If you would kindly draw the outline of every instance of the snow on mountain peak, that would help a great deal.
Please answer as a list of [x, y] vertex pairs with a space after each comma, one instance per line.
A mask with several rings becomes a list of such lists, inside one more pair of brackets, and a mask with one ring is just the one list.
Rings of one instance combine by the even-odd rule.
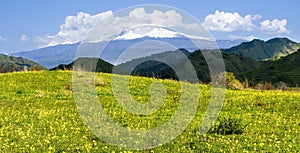
[[165, 28], [159, 27], [138, 27], [140, 28], [136, 28], [125, 31], [115, 38], [114, 40], [129, 40], [141, 38], [147, 37], [156, 38], [178, 38], [183, 37], [195, 39], [208, 39], [203, 37], [193, 36], [187, 35], [182, 33], [170, 30]]
[[161, 28], [155, 27], [141, 27], [143, 28], [139, 28], [131, 29], [122, 33], [122, 34], [116, 37], [115, 40], [129, 40], [146, 37], [161, 38], [171, 38], [178, 37], [178, 33], [173, 31]]

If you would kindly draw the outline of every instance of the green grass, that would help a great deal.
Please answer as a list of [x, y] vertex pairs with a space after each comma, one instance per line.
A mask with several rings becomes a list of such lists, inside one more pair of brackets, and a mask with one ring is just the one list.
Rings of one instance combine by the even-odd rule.
[[[0, 152], [120, 152], [130, 152], [129, 150], [123, 149], [113, 146], [98, 138], [86, 127], [83, 121], [80, 117], [73, 98], [72, 89], [72, 72], [54, 71], [42, 71], [40, 72], [25, 72], [0, 74]], [[300, 152], [300, 92], [294, 92], [268, 91], [246, 90], [227, 90], [226, 97], [220, 117], [222, 119], [232, 119], [240, 121], [244, 125], [246, 125], [241, 134], [233, 134], [225, 135], [214, 133], [199, 136], [199, 129], [201, 122], [210, 98], [210, 87], [206, 85], [200, 85], [200, 101], [197, 113], [185, 131], [178, 136], [172, 141], [153, 149], [145, 151], [131, 151], [135, 152], [214, 152]], [[136, 115], [128, 112], [119, 105], [114, 98], [111, 86], [110, 79], [111, 75], [99, 73], [97, 76], [96, 91], [103, 106], [110, 117], [117, 123], [132, 129], [146, 129], [156, 127], [161, 125], [170, 119], [178, 107], [178, 101], [181, 92], [179, 83], [171, 80], [160, 80], [138, 77], [130, 77], [130, 92], [134, 99], [142, 103], [147, 102], [150, 98], [148, 91], [150, 85], [154, 80], [162, 83], [166, 86], [167, 92], [166, 101], [158, 111], [150, 115]]]

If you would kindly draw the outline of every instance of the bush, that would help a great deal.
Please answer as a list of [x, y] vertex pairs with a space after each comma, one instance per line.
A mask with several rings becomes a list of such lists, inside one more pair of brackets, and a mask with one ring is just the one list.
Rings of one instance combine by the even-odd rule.
[[236, 78], [232, 72], [227, 72], [225, 73], [226, 75], [226, 80], [227, 80], [226, 84], [227, 88], [232, 89], [243, 89], [243, 87], [242, 83], [238, 80]]
[[246, 126], [242, 124], [241, 119], [229, 118], [224, 118], [220, 119], [218, 118], [217, 122], [215, 124], [208, 132], [210, 134], [219, 134], [226, 135], [237, 134], [241, 134], [243, 133]]

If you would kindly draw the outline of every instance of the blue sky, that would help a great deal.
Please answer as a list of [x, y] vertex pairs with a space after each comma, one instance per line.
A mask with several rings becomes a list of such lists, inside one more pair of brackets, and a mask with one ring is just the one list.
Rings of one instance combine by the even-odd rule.
[[[259, 0], [244, 1], [230, 0], [223, 1], [213, 0], [198, 1], [158, 0], [135, 1], [131, 0], [89, 1], [83, 0], [29, 0], [24, 1], [10, 0], [8, 1], [2, 1], [0, 7], [0, 12], [2, 17], [2, 21], [0, 25], [0, 53], [7, 53], [30, 50], [46, 45], [47, 41], [42, 44], [40, 40], [49, 36], [55, 36], [61, 31], [60, 26], [66, 23], [65, 18], [68, 16], [77, 16], [79, 12], [87, 13], [85, 15], [93, 16], [97, 14], [109, 11], [115, 12], [120, 9], [134, 5], [149, 4], [159, 4], [168, 5], [184, 11], [190, 14], [202, 23], [202, 21], [216, 39], [236, 39], [241, 38], [249, 40], [255, 38], [265, 39], [266, 40], [275, 37], [287, 37], [295, 41], [300, 41], [300, 22], [299, 18], [300, 10], [298, 1], [277, 1], [267, 0], [263, 1]], [[225, 25], [228, 19], [234, 19], [230, 22]], [[214, 23], [214, 21], [219, 21], [219, 23]]]

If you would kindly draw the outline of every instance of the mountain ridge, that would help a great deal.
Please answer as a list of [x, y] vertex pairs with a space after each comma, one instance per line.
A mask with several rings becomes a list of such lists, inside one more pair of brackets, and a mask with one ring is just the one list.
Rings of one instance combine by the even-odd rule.
[[[248, 57], [257, 60], [264, 60], [277, 59], [288, 55], [294, 52], [300, 48], [300, 44], [290, 40], [287, 38], [276, 38], [265, 41], [256, 39], [249, 42], [243, 42], [240, 44], [227, 49], [219, 49], [223, 52], [236, 54], [244, 57]], [[23, 57], [29, 59], [38, 63], [44, 66], [49, 69], [53, 68], [61, 64], [66, 64], [70, 63], [74, 61], [76, 57], [77, 50], [81, 44], [77, 42], [76, 44], [60, 45], [39, 49], [28, 52], [21, 52], [11, 54], [14, 56]], [[142, 42], [156, 41], [161, 42], [159, 41], [165, 42], [168, 44], [176, 44], [175, 48], [185, 48], [191, 52], [198, 49], [193, 45], [191, 41], [186, 39], [180, 38], [167, 38], [159, 39], [147, 37], [141, 39], [134, 39], [129, 41], [125, 40], [115, 40], [109, 43], [103, 51], [100, 57], [96, 57], [104, 60], [115, 65], [129, 61], [131, 59], [127, 59], [127, 61], [118, 61], [119, 56], [128, 48], [135, 44], [138, 44]], [[91, 55], [87, 56], [77, 56], [80, 57], [94, 57], [92, 50], [97, 51], [97, 47], [106, 44], [97, 43], [95, 44], [88, 44], [86, 50], [91, 52]], [[242, 42], [238, 40], [232, 41], [217, 40], [216, 43], [222, 43], [228, 47], [232, 44]], [[132, 56], [132, 58], [144, 56], [147, 56], [158, 52], [154, 52], [148, 51], [148, 54], [137, 56]], [[208, 41], [203, 42], [203, 46], [212, 46]], [[163, 48], [159, 50], [165, 51], [171, 49], [165, 49]], [[141, 46], [140, 50], [145, 46]], [[152, 46], [147, 46], [150, 48]], [[202, 48], [207, 49], [206, 47]]]
[[232, 47], [227, 49], [223, 49], [222, 51], [228, 53], [232, 53], [240, 55], [246, 57], [252, 58], [256, 60], [265, 60], [275, 58], [283, 57], [295, 52], [300, 48], [300, 43], [297, 43], [289, 39], [284, 37], [285, 38], [275, 38], [265, 41], [257, 39], [255, 39], [249, 42], [244, 42], [237, 46]]
[[[196, 50], [193, 52], [189, 52], [183, 48], [179, 50], [166, 52], [149, 56], [142, 58], [138, 59], [134, 59], [128, 62], [116, 66], [121, 69], [127, 69], [131, 67], [136, 67], [132, 70], [131, 75], [134, 75], [150, 77], [155, 77], [165, 79], [172, 79], [179, 80], [179, 79], [176, 73], [171, 67], [180, 67], [185, 64], [187, 60], [190, 61], [194, 68], [198, 77], [199, 81], [206, 83], [209, 83], [211, 80], [210, 75], [210, 71], [203, 53], [208, 52], [213, 52], [210, 50]], [[244, 78], [244, 72], [251, 71], [249, 70], [255, 69], [261, 66], [261, 62], [255, 60], [250, 58], [244, 57], [234, 54], [221, 52], [223, 57], [226, 71], [232, 72], [240, 79]], [[172, 58], [176, 56], [176, 52], [182, 52], [182, 55], [186, 55], [186, 58], [182, 57]], [[159, 61], [168, 60], [166, 61], [170, 64], [166, 64]]]
[[267, 61], [262, 61], [263, 65], [262, 66], [245, 73], [245, 77], [250, 80], [253, 80], [257, 82], [267, 82], [278, 83], [283, 82], [291, 86], [299, 86], [300, 84], [300, 61], [299, 63], [300, 55], [300, 49], [297, 50], [297, 51], [287, 56], [279, 58], [279, 59], [272, 61], [271, 60]]
[[12, 72], [21, 71], [41, 70], [45, 69], [45, 68], [34, 62], [30, 60], [21, 57], [7, 56], [9, 55], [0, 54], [0, 73]]
[[[29, 51], [24, 51], [13, 53], [10, 55], [23, 57], [34, 61], [40, 64], [49, 69], [57, 66], [61, 64], [66, 64], [70, 63], [75, 60], [77, 51], [81, 43], [77, 43], [75, 44], [67, 44], [47, 47], [33, 50]], [[141, 39], [133, 39], [129, 41], [127, 40], [115, 40], [110, 42], [108, 47], [105, 48], [101, 57], [100, 58], [111, 63], [115, 61], [122, 52], [132, 45], [138, 43], [145, 41], [149, 41], [153, 40], [156, 41], [160, 41], [168, 43], [178, 48], [185, 48], [191, 51], [198, 49], [194, 44], [192, 44], [191, 40], [184, 38], [155, 38], [145, 37]], [[208, 49], [212, 46], [219, 46], [219, 48], [226, 48], [234, 46], [240, 44], [243, 40], [216, 40], [216, 42], [212, 41], [205, 40], [201, 42], [203, 49]]]
[[[175, 51], [169, 51], [131, 60], [125, 63], [115, 66], [98, 58], [96, 69], [96, 72], [116, 73], [120, 74], [141, 76], [150, 77], [154, 77], [162, 79], [169, 79], [180, 80], [173, 68], [180, 68], [188, 61], [190, 61], [195, 71], [200, 82], [206, 83], [210, 83], [210, 72], [205, 59], [202, 53], [211, 51], [209, 50], [195, 50], [194, 52], [190, 52], [184, 49], [180, 49]], [[295, 52], [285, 57], [281, 57], [280, 59], [272, 61], [258, 61], [251, 58], [245, 57], [235, 54], [222, 52], [225, 66], [227, 72], [231, 72], [241, 81], [248, 80], [252, 86], [259, 83], [269, 82], [276, 84], [283, 82], [290, 86], [298, 86], [300, 81], [300, 64], [298, 61], [300, 58], [300, 49]], [[62, 70], [67, 69], [65, 65], [62, 65], [51, 70]], [[82, 64], [84, 65], [90, 60], [83, 60]], [[71, 62], [67, 67], [71, 67], [75, 62]], [[189, 82], [195, 82], [195, 80], [185, 80]], [[92, 66], [87, 64], [88, 68]], [[93, 59], [94, 64], [96, 59]], [[92, 67], [91, 70], [95, 70]]]

